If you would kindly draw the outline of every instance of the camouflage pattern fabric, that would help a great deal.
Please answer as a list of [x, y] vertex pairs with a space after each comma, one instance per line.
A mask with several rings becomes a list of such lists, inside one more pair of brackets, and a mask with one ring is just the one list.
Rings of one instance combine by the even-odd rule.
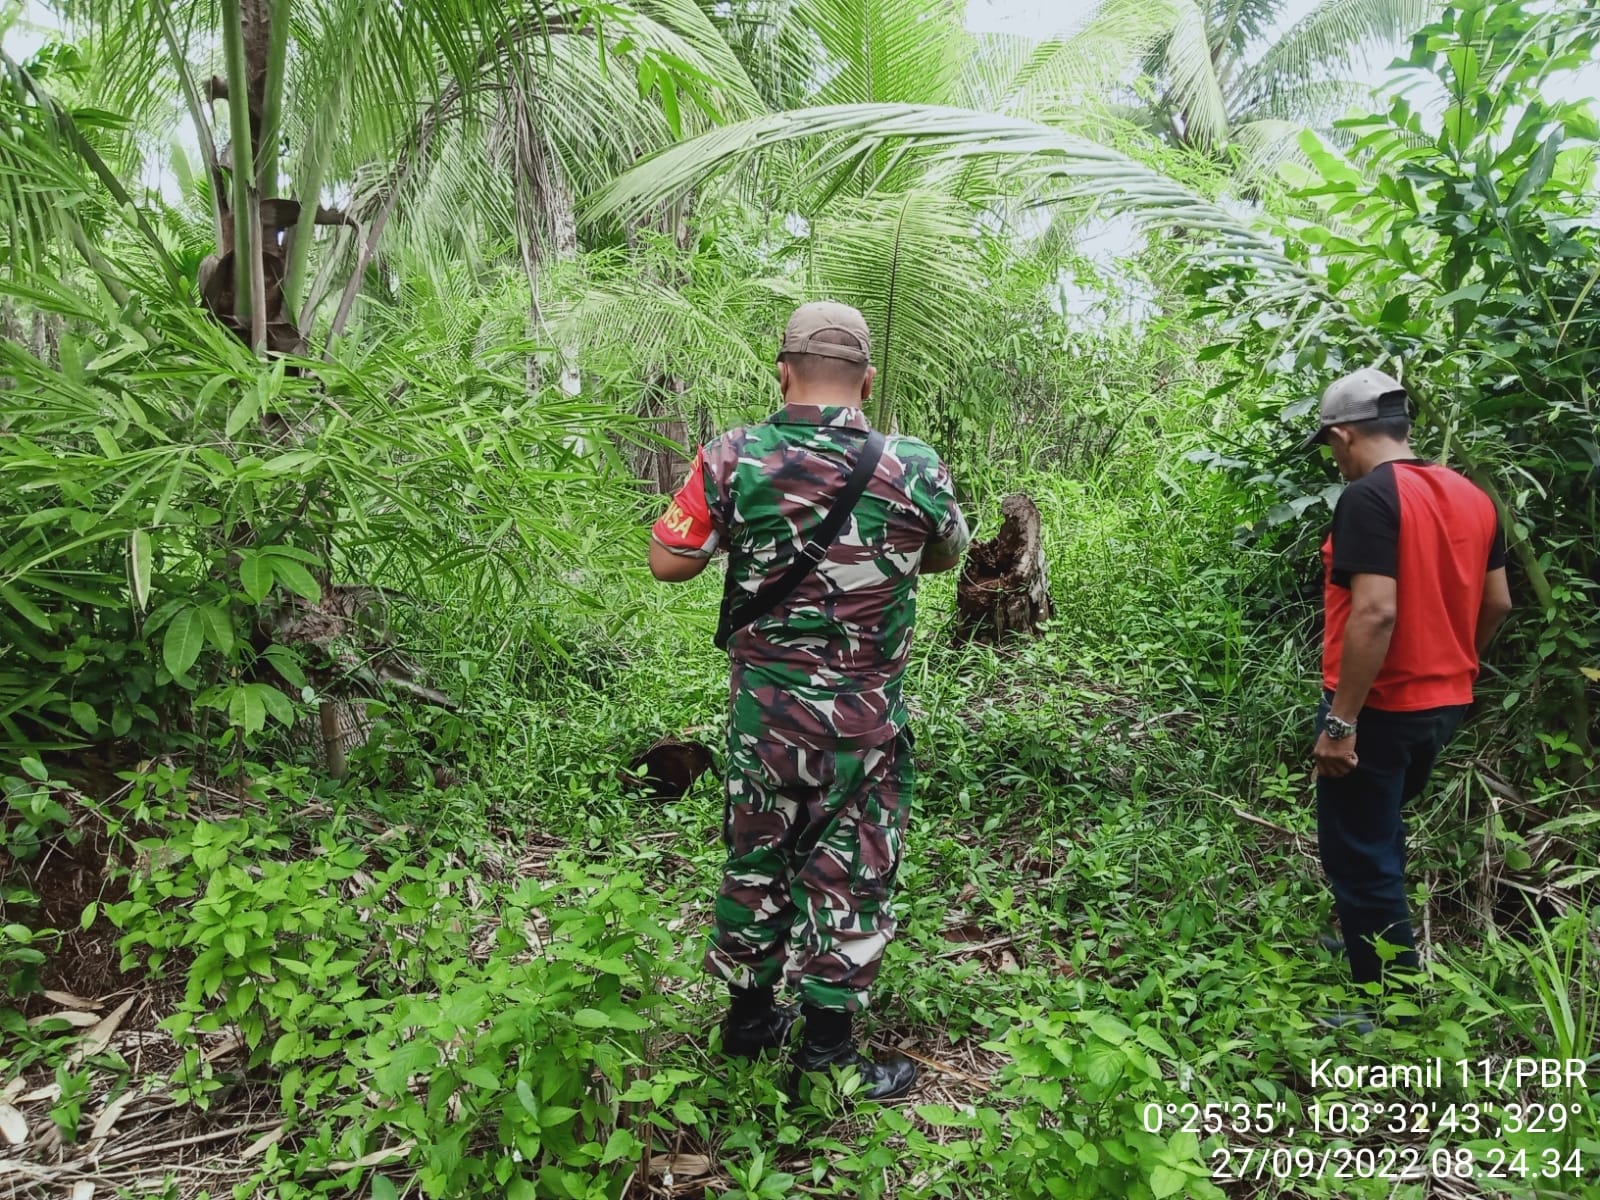
[[716, 922], [705, 961], [708, 971], [742, 987], [773, 985], [785, 973], [804, 1001], [821, 1008], [858, 1011], [864, 1008], [883, 953], [896, 928], [890, 902], [915, 786], [910, 731], [878, 746], [852, 751], [805, 749], [729, 731], [725, 836], [730, 856], [715, 912]]
[[[792, 950], [791, 980], [811, 1005], [853, 1011], [861, 1008], [895, 926], [890, 905], [913, 788], [913, 765], [901, 684], [915, 620], [918, 571], [924, 550], [946, 557], [962, 553], [970, 537], [948, 472], [931, 447], [913, 437], [893, 436], [849, 520], [822, 561], [782, 604], [734, 635], [730, 645], [730, 716], [725, 837], [729, 855], [706, 966], [740, 987], [776, 983]], [[732, 430], [703, 447], [683, 487], [652, 532], [673, 553], [703, 558], [725, 548], [731, 585], [751, 595], [785, 570], [844, 485], [871, 429], [860, 408], [787, 406], [765, 422]]]
[[[735, 634], [729, 646], [731, 720], [738, 731], [803, 747], [862, 748], [892, 739], [907, 719], [900, 688], [916, 614], [917, 569], [925, 547], [943, 555], [962, 553], [970, 539], [948, 471], [930, 446], [910, 436], [891, 436], [872, 480], [826, 557], [783, 604]], [[702, 557], [727, 549], [729, 581], [748, 595], [784, 571], [843, 486], [871, 428], [860, 408], [789, 406], [762, 423], [731, 430], [703, 448], [685, 486], [654, 530], [657, 540], [676, 553]]]

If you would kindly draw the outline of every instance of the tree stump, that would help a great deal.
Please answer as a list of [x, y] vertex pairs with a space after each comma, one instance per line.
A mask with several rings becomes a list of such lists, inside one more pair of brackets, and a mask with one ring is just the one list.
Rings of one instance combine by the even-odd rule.
[[973, 542], [957, 584], [957, 642], [976, 640], [998, 642], [1011, 633], [1038, 636], [1040, 624], [1050, 618], [1052, 611], [1040, 531], [1040, 515], [1034, 502], [1025, 494], [1016, 493], [1001, 501], [1002, 526], [993, 540]]

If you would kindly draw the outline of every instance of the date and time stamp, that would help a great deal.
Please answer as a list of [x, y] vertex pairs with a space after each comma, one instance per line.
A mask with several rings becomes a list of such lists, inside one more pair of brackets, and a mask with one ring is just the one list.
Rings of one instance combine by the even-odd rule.
[[[1539, 1058], [1433, 1059], [1414, 1062], [1353, 1064], [1314, 1058], [1310, 1075], [1311, 1094], [1292, 1106], [1284, 1101], [1146, 1103], [1137, 1112], [1144, 1131], [1156, 1134], [1190, 1133], [1203, 1142], [1217, 1142], [1206, 1155], [1212, 1179], [1218, 1183], [1322, 1178], [1408, 1181], [1447, 1178], [1527, 1184], [1539, 1181], [1556, 1187], [1600, 1182], [1600, 1152], [1573, 1133], [1592, 1128], [1591, 1089], [1600, 1087], [1586, 1060]], [[1425, 1101], [1400, 1097], [1447, 1094], [1468, 1099]]]

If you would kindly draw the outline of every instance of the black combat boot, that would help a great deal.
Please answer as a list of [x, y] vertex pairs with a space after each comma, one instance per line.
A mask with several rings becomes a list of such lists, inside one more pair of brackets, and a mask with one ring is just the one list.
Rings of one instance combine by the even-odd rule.
[[773, 987], [743, 989], [730, 985], [731, 1006], [722, 1026], [722, 1045], [724, 1053], [734, 1057], [754, 1058], [766, 1051], [781, 1048], [786, 1042], [790, 1029], [798, 1014], [797, 1006], [776, 1007]]
[[794, 1070], [789, 1089], [791, 1097], [798, 1096], [801, 1078], [805, 1073], [853, 1068], [862, 1080], [863, 1088], [859, 1095], [874, 1101], [890, 1100], [906, 1095], [917, 1078], [917, 1067], [911, 1060], [897, 1056], [881, 1063], [867, 1058], [855, 1048], [851, 1032], [851, 1013], [820, 1009], [807, 1004], [801, 1009], [805, 1024], [802, 1045], [794, 1057]]

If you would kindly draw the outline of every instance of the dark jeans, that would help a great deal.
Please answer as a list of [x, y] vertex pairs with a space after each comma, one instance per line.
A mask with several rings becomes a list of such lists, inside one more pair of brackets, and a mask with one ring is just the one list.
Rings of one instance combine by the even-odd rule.
[[[1375, 935], [1404, 949], [1392, 962], [1415, 970], [1417, 959], [1405, 888], [1405, 826], [1402, 808], [1423, 792], [1437, 757], [1465, 716], [1468, 706], [1451, 706], [1413, 712], [1392, 712], [1366, 708], [1357, 717], [1356, 749], [1359, 766], [1341, 779], [1317, 779], [1319, 853], [1334, 896], [1352, 976], [1357, 984], [1382, 980], [1382, 964], [1371, 941]], [[1316, 719], [1319, 732], [1332, 698], [1325, 694]]]

